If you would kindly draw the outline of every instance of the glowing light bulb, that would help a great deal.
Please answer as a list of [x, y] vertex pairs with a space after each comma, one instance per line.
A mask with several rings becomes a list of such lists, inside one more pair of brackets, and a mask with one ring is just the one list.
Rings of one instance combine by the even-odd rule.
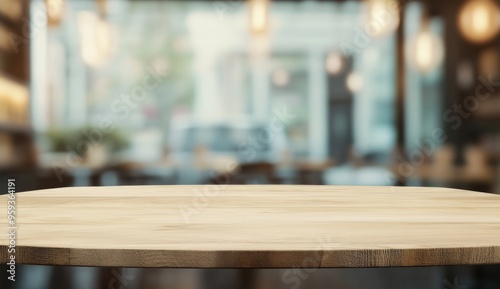
[[81, 12], [78, 16], [78, 23], [80, 31], [81, 52], [83, 60], [89, 65], [93, 67], [101, 67], [109, 58], [113, 49], [114, 31], [110, 24], [99, 18], [96, 14], [89, 12]]
[[344, 61], [341, 54], [337, 52], [332, 52], [327, 56], [326, 65], [326, 69], [329, 74], [335, 75], [339, 73], [343, 70], [344, 66]]
[[252, 32], [256, 34], [260, 34], [266, 32], [268, 29], [268, 16], [269, 0], [250, 0], [249, 6], [250, 10], [249, 9], [250, 15], [249, 14], [250, 22], [250, 27]]
[[481, 5], [474, 8], [471, 13], [472, 13], [472, 24], [473, 28], [477, 31], [486, 31], [488, 28], [489, 16], [488, 11], [486, 7], [482, 5]]
[[64, 0], [46, 0], [46, 2], [48, 21], [49, 25], [53, 25], [54, 26], [59, 24], [62, 18], [64, 6]]
[[483, 43], [492, 40], [498, 33], [500, 26], [500, 13], [498, 5], [493, 0], [470, 0], [464, 4], [460, 10], [458, 18], [458, 26], [461, 33], [467, 40], [477, 43]]
[[349, 90], [353, 93], [360, 92], [363, 87], [363, 78], [358, 73], [354, 72], [353, 72], [349, 74], [346, 80], [346, 85]]
[[413, 40], [410, 46], [412, 50], [410, 60], [415, 68], [419, 71], [423, 73], [427, 73], [431, 71], [441, 64], [444, 57], [444, 46], [440, 38], [426, 29], [422, 29]]
[[395, 0], [367, 0], [368, 14], [367, 20], [365, 26], [365, 31], [373, 37], [383, 37], [390, 34], [394, 32], [400, 23], [399, 6], [398, 2]]

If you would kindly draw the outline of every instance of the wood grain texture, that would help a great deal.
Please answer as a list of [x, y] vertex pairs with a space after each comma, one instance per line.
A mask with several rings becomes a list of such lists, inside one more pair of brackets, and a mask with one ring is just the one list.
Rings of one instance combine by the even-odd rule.
[[[19, 264], [30, 264], [133, 267], [185, 267], [194, 268], [361, 267], [417, 266], [500, 263], [500, 196], [460, 190], [436, 188], [301, 186], [206, 186], [97, 187], [89, 188], [65, 188], [21, 193], [17, 194], [17, 246], [16, 259]], [[7, 262], [7, 235], [0, 233], [0, 262]], [[6, 212], [7, 196], [0, 196], [0, 211]], [[2, 232], [7, 232], [7, 220], [4, 216], [0, 221]]]

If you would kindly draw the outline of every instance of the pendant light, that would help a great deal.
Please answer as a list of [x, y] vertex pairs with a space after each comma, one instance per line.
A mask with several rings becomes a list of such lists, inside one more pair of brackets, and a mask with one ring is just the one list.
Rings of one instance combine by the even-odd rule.
[[257, 35], [266, 33], [269, 27], [269, 0], [249, 0], [249, 16], [250, 30], [253, 34]]
[[47, 22], [49, 26], [58, 26], [60, 23], [62, 19], [64, 10], [64, 0], [46, 0], [47, 18]]
[[418, 34], [414, 37], [409, 46], [410, 52], [410, 61], [417, 70], [422, 73], [428, 73], [435, 69], [442, 63], [444, 56], [444, 46], [442, 40], [431, 31], [429, 25], [429, 20], [425, 19]]
[[367, 0], [366, 3], [368, 12], [366, 24], [364, 28], [370, 36], [375, 37], [383, 37], [395, 32], [400, 22], [400, 9], [398, 1], [394, 0]]
[[340, 73], [344, 68], [345, 65], [343, 57], [340, 52], [336, 51], [333, 51], [328, 54], [326, 61], [326, 68], [327, 72], [331, 75], [336, 75]]
[[493, 0], [470, 0], [463, 5], [458, 14], [458, 28], [464, 38], [473, 43], [484, 43], [493, 39], [498, 33], [500, 26], [500, 14], [498, 5]]
[[114, 38], [115, 34], [113, 28], [106, 19], [106, 4], [105, 0], [97, 0], [98, 14], [86, 11], [79, 14], [78, 22], [81, 34], [81, 44], [82, 58], [89, 66], [96, 67], [102, 66], [110, 57], [114, 43]]

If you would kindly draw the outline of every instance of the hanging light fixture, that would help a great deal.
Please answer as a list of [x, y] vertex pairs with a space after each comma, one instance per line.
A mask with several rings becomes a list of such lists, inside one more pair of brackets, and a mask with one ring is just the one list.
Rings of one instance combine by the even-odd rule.
[[267, 32], [269, 24], [269, 0], [249, 0], [249, 15], [250, 29], [252, 33], [257, 34], [262, 34]]
[[360, 92], [363, 87], [363, 79], [359, 73], [355, 72], [352, 72], [347, 76], [346, 81], [346, 85], [350, 92], [351, 91], [353, 93]]
[[58, 26], [60, 23], [63, 16], [64, 4], [64, 0], [46, 0], [47, 17], [48, 25], [51, 26]]
[[429, 24], [428, 20], [424, 20], [424, 24], [419, 32], [410, 43], [410, 61], [413, 65], [418, 71], [423, 73], [427, 73], [433, 70], [440, 65], [443, 60], [444, 56], [444, 46], [441, 39], [431, 32], [429, 28]]
[[367, 0], [366, 2], [368, 10], [367, 21], [364, 28], [367, 33], [368, 34], [373, 37], [383, 37], [392, 33], [396, 30], [399, 24], [400, 20], [399, 9], [399, 5], [398, 1], [394, 0]]
[[472, 42], [477, 43], [483, 43], [492, 40], [498, 33], [500, 26], [500, 13], [498, 5], [493, 0], [470, 0], [463, 5], [458, 15], [458, 26], [463, 37]]
[[96, 14], [89, 12], [80, 12], [78, 19], [81, 37], [81, 51], [83, 60], [89, 65], [93, 67], [100, 67], [108, 60], [112, 52], [114, 31], [112, 27], [105, 21], [99, 18]]
[[98, 67], [102, 65], [105, 61], [104, 54], [99, 51], [95, 38], [96, 38], [95, 34], [97, 30], [97, 23], [100, 19], [94, 13], [88, 12], [81, 12], [78, 16], [78, 24], [80, 31], [80, 38], [82, 57], [85, 62], [89, 65], [94, 67]]
[[81, 12], [78, 17], [78, 24], [80, 29], [81, 39], [81, 51], [83, 60], [89, 65], [93, 67], [100, 67], [108, 60], [113, 50], [115, 39], [115, 32], [112, 26], [106, 21], [105, 0], [97, 0], [99, 15], [91, 12]]
[[341, 54], [337, 51], [333, 51], [328, 54], [326, 61], [326, 69], [329, 74], [334, 75], [335, 75], [341, 72], [344, 68], [344, 60]]

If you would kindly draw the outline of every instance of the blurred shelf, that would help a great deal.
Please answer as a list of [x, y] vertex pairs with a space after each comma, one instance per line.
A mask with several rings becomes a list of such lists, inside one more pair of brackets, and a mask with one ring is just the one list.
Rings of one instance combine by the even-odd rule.
[[33, 132], [33, 131], [29, 126], [23, 125], [0, 122], [0, 132], [5, 132], [15, 134], [31, 135]]
[[496, 122], [500, 121], [500, 109], [496, 111], [491, 111], [490, 113], [484, 114], [474, 114], [472, 120], [476, 122], [484, 123], [489, 122]]
[[13, 43], [11, 38], [12, 36], [11, 34], [13, 33], [12, 30], [7, 27], [7, 26], [0, 22], [0, 54], [2, 57], [6, 57], [11, 56], [14, 51]]
[[17, 21], [0, 12], [0, 24], [1, 24], [11, 29], [16, 27], [16, 25], [18, 25]]
[[13, 53], [12, 51], [8, 50], [7, 50], [4, 48], [0, 46], [0, 57], [4, 58], [9, 57], [11, 57]]
[[483, 101], [479, 107], [472, 115], [473, 120], [478, 121], [500, 121], [500, 98], [496, 97], [492, 97], [492, 98]]
[[0, 173], [9, 173], [7, 174], [13, 173], [17, 171], [20, 171], [32, 169], [32, 167], [25, 165], [16, 164], [12, 164], [0, 163]]
[[23, 15], [25, 15], [26, 9], [29, 4], [29, 1], [21, 0], [0, 0], [0, 23], [2, 23], [12, 27], [16, 27], [20, 25], [22, 20]]

